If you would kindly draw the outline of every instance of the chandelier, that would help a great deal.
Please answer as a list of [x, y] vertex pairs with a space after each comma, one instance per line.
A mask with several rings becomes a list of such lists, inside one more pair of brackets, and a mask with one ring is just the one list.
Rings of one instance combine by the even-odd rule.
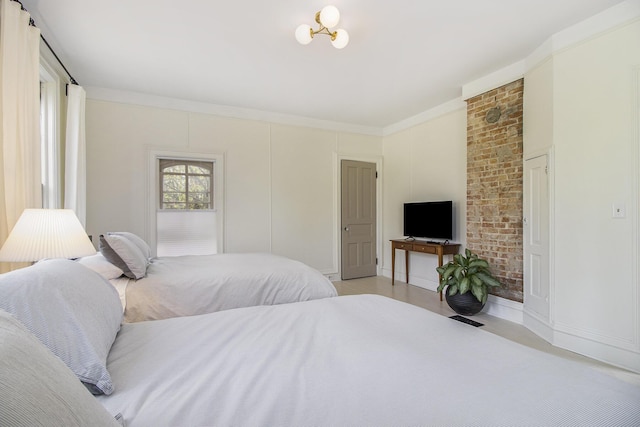
[[340, 18], [340, 14], [336, 6], [328, 5], [315, 14], [315, 20], [320, 27], [316, 30], [306, 24], [302, 24], [297, 27], [295, 34], [296, 40], [301, 44], [306, 45], [310, 43], [316, 34], [324, 34], [330, 36], [332, 45], [339, 50], [343, 48], [349, 43], [349, 35], [346, 30], [342, 29], [330, 30], [338, 24]]

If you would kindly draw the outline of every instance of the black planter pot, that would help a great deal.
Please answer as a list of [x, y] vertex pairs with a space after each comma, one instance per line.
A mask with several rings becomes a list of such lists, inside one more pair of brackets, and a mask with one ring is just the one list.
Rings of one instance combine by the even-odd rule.
[[448, 287], [445, 291], [445, 297], [448, 304], [456, 313], [469, 316], [474, 315], [480, 312], [483, 308], [484, 304], [477, 299], [471, 292], [467, 292], [463, 294], [458, 293], [454, 295], [450, 296], [447, 291]]

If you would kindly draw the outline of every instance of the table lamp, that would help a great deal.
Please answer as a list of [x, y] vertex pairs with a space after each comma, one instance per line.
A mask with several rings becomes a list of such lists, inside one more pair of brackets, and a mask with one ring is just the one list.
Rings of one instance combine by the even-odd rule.
[[71, 259], [95, 254], [96, 250], [74, 212], [69, 209], [25, 209], [16, 223], [0, 251], [0, 261], [7, 262], [22, 262], [37, 261], [50, 258], [64, 258]]

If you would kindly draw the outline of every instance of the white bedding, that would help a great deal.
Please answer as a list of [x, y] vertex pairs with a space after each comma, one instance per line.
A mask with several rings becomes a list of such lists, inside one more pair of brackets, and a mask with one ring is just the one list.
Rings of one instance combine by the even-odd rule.
[[121, 276], [113, 279], [109, 279], [109, 281], [118, 293], [123, 310], [123, 313], [126, 306], [126, 289], [129, 283], [129, 282], [133, 280], [125, 276]]
[[198, 316], [122, 325], [108, 358], [108, 367], [115, 386], [114, 394], [97, 398], [113, 414], [122, 412], [127, 426], [473, 426], [640, 426], [640, 388], [586, 366], [537, 351], [422, 309], [380, 296], [362, 295], [337, 297], [285, 305], [242, 308]]
[[[165, 257], [153, 258], [147, 269], [145, 278], [127, 281], [126, 288], [125, 322], [133, 322], [201, 314], [234, 308], [258, 305], [269, 305], [286, 303], [337, 296], [337, 292], [332, 283], [318, 271], [298, 261], [276, 255], [263, 253], [252, 253], [248, 254], [229, 254]], [[122, 288], [122, 283], [111, 282]]]

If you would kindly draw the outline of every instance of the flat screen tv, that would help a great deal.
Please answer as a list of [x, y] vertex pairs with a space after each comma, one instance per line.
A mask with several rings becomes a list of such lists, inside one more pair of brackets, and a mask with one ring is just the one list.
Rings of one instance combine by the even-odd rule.
[[432, 239], [440, 239], [449, 240], [453, 239], [453, 205], [452, 201], [435, 201], [433, 202], [413, 202], [404, 204], [404, 235], [408, 237]]

